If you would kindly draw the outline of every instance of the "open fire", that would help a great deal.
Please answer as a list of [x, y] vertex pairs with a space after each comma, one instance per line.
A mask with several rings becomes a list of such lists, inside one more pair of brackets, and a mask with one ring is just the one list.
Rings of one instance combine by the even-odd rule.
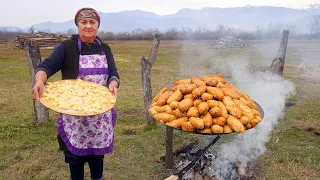
[[[193, 142], [179, 150], [175, 154], [178, 160], [174, 168], [176, 172], [174, 173], [177, 175], [183, 180], [210, 180], [219, 179], [215, 175], [214, 171], [213, 166], [217, 158], [217, 152], [214, 148], [210, 148], [210, 145], [213, 145], [214, 143], [207, 146], [202, 149], [197, 142]], [[223, 179], [232, 179], [247, 180], [254, 179], [254, 173], [256, 169], [255, 162], [253, 161], [246, 165], [245, 165], [239, 160], [238, 162], [233, 164], [232, 168], [230, 169], [229, 173], [223, 175]], [[188, 167], [189, 165], [190, 169], [183, 171], [184, 168]], [[209, 148], [202, 154], [201, 154], [205, 148]]]

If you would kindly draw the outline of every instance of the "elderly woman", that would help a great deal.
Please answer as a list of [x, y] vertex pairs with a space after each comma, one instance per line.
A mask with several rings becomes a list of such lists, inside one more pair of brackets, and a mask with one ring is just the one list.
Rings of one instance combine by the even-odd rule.
[[[44, 84], [50, 76], [51, 76], [61, 69], [62, 79], [74, 79], [78, 78], [107, 86], [112, 93], [116, 96], [119, 85], [119, 77], [112, 52], [109, 46], [101, 41], [96, 35], [100, 24], [100, 17], [97, 11], [91, 8], [82, 8], [75, 14], [75, 23], [78, 28], [78, 35], [73, 35], [70, 39], [63, 42], [57, 46], [50, 56], [40, 63], [36, 70], [35, 80], [35, 84], [32, 90], [32, 95], [34, 99], [39, 99], [44, 91]], [[102, 179], [103, 169], [103, 163], [104, 155], [112, 151], [113, 147], [114, 134], [113, 130], [116, 120], [116, 114], [114, 109], [103, 114], [83, 117], [64, 114], [59, 114], [57, 126], [59, 147], [64, 152], [65, 162], [69, 164], [71, 179], [81, 180], [84, 179], [84, 163], [88, 162], [92, 179]]]

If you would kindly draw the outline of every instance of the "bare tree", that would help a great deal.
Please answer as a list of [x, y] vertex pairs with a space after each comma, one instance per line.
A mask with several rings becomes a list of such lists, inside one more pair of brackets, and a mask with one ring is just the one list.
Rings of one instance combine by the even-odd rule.
[[28, 32], [32, 34], [34, 34], [36, 29], [35, 29], [33, 25], [29, 28], [28, 27]]
[[312, 32], [310, 32], [312, 36], [314, 36], [319, 37], [320, 35], [320, 15], [314, 15], [312, 21], [311, 19], [310, 31]]
[[7, 38], [10, 31], [9, 28], [5, 27], [1, 27], [0, 30], [0, 37], [5, 38]]
[[71, 35], [76, 34], [76, 33], [75, 29], [70, 28], [70, 30], [69, 28], [66, 32], [67, 35]]
[[148, 113], [148, 111], [151, 105], [152, 99], [151, 77], [151, 69], [156, 60], [157, 56], [157, 54], [160, 42], [160, 35], [158, 34], [154, 34], [154, 38], [152, 47], [149, 58], [147, 59], [143, 56], [141, 60], [141, 68], [142, 84], [143, 88], [144, 106], [145, 110], [147, 114], [147, 123], [150, 125], [154, 125], [156, 122], [152, 115]]
[[164, 34], [163, 37], [165, 39], [167, 39], [172, 40], [176, 38], [178, 33], [178, 29], [174, 27], [170, 27], [172, 28], [167, 29]]

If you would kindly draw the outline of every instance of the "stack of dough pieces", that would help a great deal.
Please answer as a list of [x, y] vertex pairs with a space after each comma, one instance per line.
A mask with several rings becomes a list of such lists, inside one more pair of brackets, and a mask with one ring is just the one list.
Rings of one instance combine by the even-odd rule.
[[180, 128], [184, 131], [193, 132], [213, 134], [230, 133], [235, 132], [242, 133], [246, 130], [253, 128], [260, 122], [262, 121], [257, 105], [255, 103], [247, 94], [239, 92], [233, 85], [227, 83], [222, 74], [215, 74], [198, 78], [194, 77], [190, 79], [182, 79], [177, 81], [171, 91], [170, 89], [164, 88], [153, 98], [151, 106], [148, 111], [152, 114], [155, 119], [169, 126], [176, 128]]
[[116, 102], [116, 99], [110, 91], [105, 87], [101, 85], [83, 80], [78, 79], [76, 80], [63, 80], [52, 82], [47, 82], [45, 88], [46, 86], [46, 92], [43, 93], [41, 99], [40, 97], [40, 102], [49, 108], [57, 112], [73, 115], [84, 116], [88, 116], [103, 113], [112, 108]]

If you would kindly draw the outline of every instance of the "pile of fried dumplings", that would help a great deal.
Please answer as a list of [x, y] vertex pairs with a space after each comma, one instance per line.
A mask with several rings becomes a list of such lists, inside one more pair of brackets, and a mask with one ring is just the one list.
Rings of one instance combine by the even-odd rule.
[[233, 85], [227, 82], [222, 74], [214, 74], [210, 75], [207, 75], [200, 78], [194, 77], [186, 79], [182, 79], [175, 82], [174, 87], [170, 90], [167, 88], [162, 88], [152, 100], [152, 103], [148, 111], [155, 119], [171, 127], [181, 129], [184, 131], [206, 134], [220, 134], [236, 132], [238, 133], [242, 133], [246, 130], [253, 128], [262, 121], [257, 105], [247, 94], [239, 92]]

